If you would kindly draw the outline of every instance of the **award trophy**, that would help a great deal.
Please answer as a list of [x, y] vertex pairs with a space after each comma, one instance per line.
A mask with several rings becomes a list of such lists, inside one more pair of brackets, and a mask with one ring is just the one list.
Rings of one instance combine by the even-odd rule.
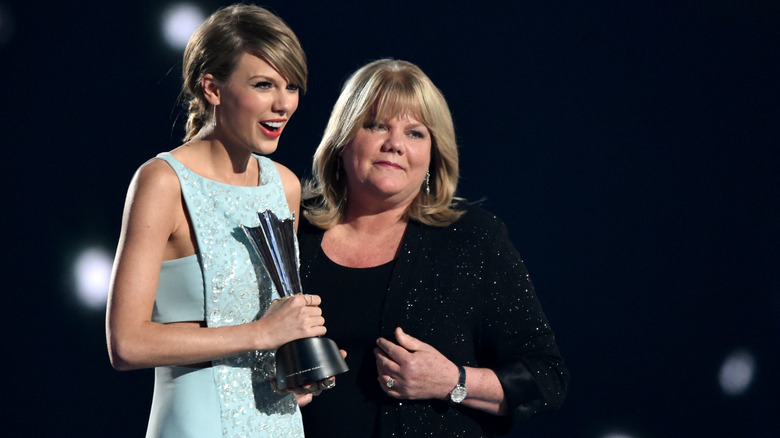
[[[261, 224], [257, 227], [242, 227], [255, 251], [263, 262], [281, 298], [303, 293], [297, 261], [298, 250], [294, 227], [294, 218], [281, 220], [270, 210], [257, 213]], [[348, 367], [333, 340], [323, 337], [313, 337], [294, 340], [279, 347], [276, 352], [276, 388], [281, 391], [321, 381], [347, 371]]]

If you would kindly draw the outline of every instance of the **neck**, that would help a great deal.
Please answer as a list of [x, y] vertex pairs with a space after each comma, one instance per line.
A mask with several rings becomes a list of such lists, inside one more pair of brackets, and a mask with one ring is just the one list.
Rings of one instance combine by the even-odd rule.
[[341, 225], [358, 233], [363, 234], [379, 235], [396, 232], [400, 229], [405, 229], [408, 220], [403, 215], [393, 211], [388, 211], [375, 214], [349, 215], [345, 215]]
[[376, 201], [360, 200], [350, 199], [347, 204], [342, 224], [357, 231], [371, 233], [381, 232], [383, 230], [389, 230], [400, 225], [404, 227], [408, 222], [405, 213], [408, 207], [408, 204], [390, 206], [382, 205], [377, 205]]
[[245, 185], [250, 186], [257, 185], [259, 170], [255, 169], [250, 151], [238, 148], [232, 148], [211, 133], [202, 139], [190, 141], [187, 145], [203, 159], [202, 164], [203, 171], [207, 173], [210, 178], [233, 185]]
[[386, 210], [381, 212], [372, 213], [351, 211], [346, 214], [342, 222], [325, 232], [321, 245], [323, 251], [331, 260], [344, 266], [359, 268], [378, 266], [395, 258], [400, 247], [409, 221], [403, 216], [403, 210]]

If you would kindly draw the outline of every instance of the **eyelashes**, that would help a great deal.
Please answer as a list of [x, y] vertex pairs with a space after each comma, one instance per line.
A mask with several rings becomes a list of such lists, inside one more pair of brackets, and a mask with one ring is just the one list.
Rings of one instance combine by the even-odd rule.
[[[273, 83], [269, 81], [260, 81], [252, 85], [254, 88], [259, 89], [265, 90], [270, 89], [274, 87]], [[288, 91], [298, 93], [300, 89], [299, 85], [289, 84], [284, 88]]]

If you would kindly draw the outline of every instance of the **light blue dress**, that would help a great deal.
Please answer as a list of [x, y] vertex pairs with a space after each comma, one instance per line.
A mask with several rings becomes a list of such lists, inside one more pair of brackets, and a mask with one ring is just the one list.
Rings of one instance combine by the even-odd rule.
[[[270, 209], [281, 219], [291, 217], [278, 171], [270, 159], [256, 156], [261, 170], [259, 186], [254, 187], [234, 186], [207, 179], [192, 172], [167, 152], [156, 156], [168, 163], [178, 175], [185, 204], [197, 240], [197, 255], [163, 262], [152, 320], [162, 323], [181, 321], [205, 321], [209, 327], [236, 325], [259, 319], [278, 295], [259, 258], [250, 251], [250, 245], [240, 225], [254, 227], [259, 224], [257, 212]], [[300, 413], [293, 395], [280, 396], [271, 389], [270, 380], [275, 374], [273, 351], [258, 351], [213, 361], [211, 367], [201, 368], [181, 366], [155, 368], [154, 395], [146, 437], [178, 438], [199, 437], [304, 437]]]

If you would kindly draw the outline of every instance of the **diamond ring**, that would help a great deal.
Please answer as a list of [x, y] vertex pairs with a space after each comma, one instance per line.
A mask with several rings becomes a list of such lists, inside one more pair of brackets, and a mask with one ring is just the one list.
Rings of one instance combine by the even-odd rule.
[[394, 386], [395, 380], [393, 377], [389, 377], [389, 378], [386, 383], [387, 388], [391, 388]]
[[334, 378], [328, 378], [330, 379], [325, 379], [320, 382], [321, 387], [324, 389], [330, 389], [334, 387], [336, 383]]

